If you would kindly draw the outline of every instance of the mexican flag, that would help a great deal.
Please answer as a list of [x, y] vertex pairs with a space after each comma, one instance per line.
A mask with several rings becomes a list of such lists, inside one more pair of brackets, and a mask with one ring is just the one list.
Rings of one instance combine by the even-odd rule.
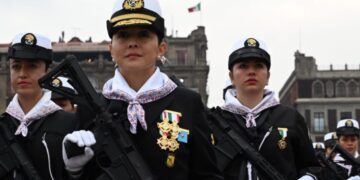
[[196, 12], [201, 10], [201, 3], [199, 2], [196, 6], [188, 8], [188, 11], [189, 13]]

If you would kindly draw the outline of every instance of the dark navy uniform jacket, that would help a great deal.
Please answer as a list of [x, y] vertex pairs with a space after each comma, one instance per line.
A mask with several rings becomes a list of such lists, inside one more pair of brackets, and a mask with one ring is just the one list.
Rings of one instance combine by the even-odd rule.
[[[65, 135], [74, 131], [77, 126], [77, 122], [74, 114], [65, 112], [62, 110], [53, 113], [45, 117], [35, 121], [29, 125], [28, 129], [29, 131], [26, 137], [19, 135], [16, 136], [16, 140], [20, 145], [25, 152], [28, 157], [33, 164], [37, 172], [43, 180], [51, 179], [49, 170], [49, 166], [50, 166], [52, 174], [55, 179], [68, 179], [68, 174], [64, 168], [64, 165], [62, 157], [62, 142]], [[0, 123], [4, 123], [10, 130], [11, 133], [14, 134], [20, 122], [6, 113], [4, 113]], [[12, 179], [13, 173], [14, 172], [10, 172], [6, 177], [1, 177], [2, 180]], [[50, 165], [49, 165], [47, 152], [44, 143], [46, 143], [47, 148], [49, 152], [50, 160]], [[0, 151], [0, 153], [9, 153], [9, 157], [13, 155], [8, 150]], [[18, 174], [24, 174], [22, 169], [20, 168], [16, 170]], [[33, 179], [28, 177], [27, 179]]]
[[[205, 113], [203, 104], [202, 104], [200, 95], [190, 90], [178, 86], [173, 92], [163, 98], [153, 102], [142, 104], [145, 111], [145, 119], [147, 123], [147, 131], [143, 130], [138, 122], [137, 134], [131, 134], [129, 130], [130, 125], [127, 119], [124, 126], [142, 156], [158, 180], [214, 180], [223, 179], [216, 165], [216, 159], [213, 147], [210, 142], [210, 129], [208, 123], [205, 118]], [[174, 156], [174, 163], [172, 167], [167, 166], [167, 161], [170, 151], [161, 149], [156, 140], [161, 137], [157, 123], [162, 122], [160, 117], [164, 110], [180, 112], [182, 115], [178, 124], [180, 128], [189, 130], [188, 143], [179, 142], [179, 148], [173, 152]], [[110, 113], [116, 113], [127, 117], [127, 109], [128, 103], [118, 100], [108, 100], [109, 104], [108, 108]], [[100, 170], [90, 165], [88, 167], [92, 173]], [[91, 179], [97, 175], [91, 175], [91, 177], [85, 177], [85, 179]]]
[[[242, 116], [223, 110], [220, 107], [211, 109], [209, 116], [210, 123], [213, 124], [215, 116], [226, 122], [251, 145], [257, 150], [267, 131], [272, 127], [269, 135], [265, 140], [259, 152], [272, 166], [287, 179], [291, 180], [295, 180], [307, 173], [315, 175], [321, 171], [320, 167], [315, 156], [313, 148], [308, 135], [308, 131], [303, 117], [296, 111], [282, 105], [277, 105], [261, 112], [261, 114], [256, 119], [257, 127], [246, 128], [245, 124], [245, 120]], [[247, 164], [248, 160], [245, 154], [236, 152], [232, 146], [225, 137], [223, 133], [218, 131], [214, 125], [215, 142], [217, 151], [218, 164], [224, 175], [225, 179], [229, 180], [248, 179]], [[253, 177], [259, 176], [260, 179], [269, 179], [262, 171], [253, 166]], [[279, 145], [281, 141], [282, 137], [279, 132], [279, 128], [287, 128], [287, 135], [285, 139], [285, 144]]]

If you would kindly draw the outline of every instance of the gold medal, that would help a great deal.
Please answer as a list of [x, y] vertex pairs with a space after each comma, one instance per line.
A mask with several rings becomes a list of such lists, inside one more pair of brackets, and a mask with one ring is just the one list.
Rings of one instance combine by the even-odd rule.
[[168, 145], [169, 151], [172, 151], [173, 152], [179, 148], [179, 144], [175, 139], [171, 139], [173, 140], [168, 141]]
[[169, 153], [166, 161], [166, 166], [170, 168], [174, 167], [175, 159], [175, 155], [173, 153]]
[[160, 147], [162, 150], [166, 150], [168, 147], [168, 139], [164, 134], [163, 136], [158, 139], [157, 138], [157, 143]]
[[285, 139], [280, 139], [278, 142], [278, 146], [280, 150], [284, 150], [287, 146], [287, 144], [285, 140]]
[[171, 131], [171, 126], [168, 121], [162, 121], [161, 123], [157, 123], [157, 125], [160, 130], [160, 132], [164, 134], [165, 132], [165, 134], [169, 133], [170, 129]]

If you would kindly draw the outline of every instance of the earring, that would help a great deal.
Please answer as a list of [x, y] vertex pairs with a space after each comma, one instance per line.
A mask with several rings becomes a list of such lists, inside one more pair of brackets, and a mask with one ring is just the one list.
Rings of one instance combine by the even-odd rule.
[[168, 60], [165, 56], [161, 55], [160, 57], [160, 55], [156, 58], [161, 61], [162, 64], [166, 64], [164, 63], [168, 62]]
[[114, 63], [114, 67], [117, 68], [118, 66], [115, 59], [113, 57], [112, 60]]

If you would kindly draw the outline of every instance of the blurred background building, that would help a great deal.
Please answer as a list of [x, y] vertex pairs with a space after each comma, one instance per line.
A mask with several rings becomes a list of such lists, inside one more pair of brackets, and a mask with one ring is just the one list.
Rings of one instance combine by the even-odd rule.
[[[201, 26], [194, 30], [186, 37], [177, 37], [173, 35], [168, 36], [164, 39], [168, 42], [168, 50], [165, 56], [167, 57], [169, 61], [160, 67], [162, 71], [170, 76], [174, 76], [187, 87], [201, 94], [203, 102], [206, 104], [208, 99], [207, 86], [207, 81], [209, 70], [206, 57], [207, 45], [207, 38], [205, 32], [205, 27]], [[53, 42], [54, 60], [52, 66], [56, 66], [58, 64], [68, 55], [74, 55], [77, 57], [82, 68], [87, 75], [92, 84], [97, 91], [101, 92], [104, 83], [113, 76], [115, 69], [108, 48], [110, 41], [96, 42], [92, 42], [91, 36], [88, 40], [83, 41], [77, 37], [73, 37], [69, 41], [65, 42], [65, 34], [63, 31], [57, 42]], [[0, 110], [2, 113], [5, 109], [7, 104], [13, 95], [10, 84], [9, 69], [7, 63], [7, 53], [9, 44], [0, 44]]]

